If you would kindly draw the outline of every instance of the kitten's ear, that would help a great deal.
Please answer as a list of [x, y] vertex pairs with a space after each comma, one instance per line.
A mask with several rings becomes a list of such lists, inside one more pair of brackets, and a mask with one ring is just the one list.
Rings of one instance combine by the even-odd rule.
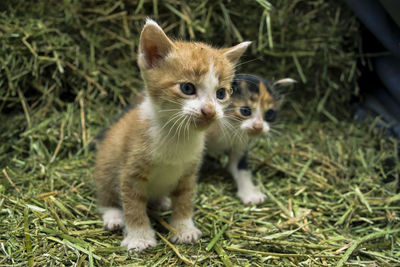
[[295, 83], [297, 83], [297, 81], [291, 78], [283, 78], [285, 79], [281, 79], [274, 82], [272, 86], [273, 86], [274, 89], [278, 89], [279, 91], [279, 88], [286, 87], [291, 85]]
[[235, 46], [228, 48], [222, 49], [223, 54], [226, 56], [231, 63], [236, 64], [239, 59], [251, 43], [250, 41], [245, 41]]
[[140, 36], [139, 47], [139, 65], [143, 66], [146, 68], [152, 68], [162, 61], [175, 47], [173, 43], [166, 35], [159, 25], [154, 21], [148, 18], [147, 17], [146, 23], [144, 26]]
[[282, 101], [285, 95], [288, 91], [288, 87], [294, 84], [295, 83], [297, 83], [297, 81], [291, 78], [285, 78], [273, 82], [272, 85], [272, 90], [274, 97], [277, 101]]

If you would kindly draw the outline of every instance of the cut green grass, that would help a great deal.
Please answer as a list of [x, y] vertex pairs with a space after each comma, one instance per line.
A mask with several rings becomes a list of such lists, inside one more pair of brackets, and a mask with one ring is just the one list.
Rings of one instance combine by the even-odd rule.
[[[378, 120], [355, 125], [346, 106], [350, 96], [359, 92], [355, 84], [358, 74], [357, 59], [372, 56], [359, 54], [358, 23], [346, 7], [336, 1], [244, 1], [237, 3], [222, 1], [136, 1], [35, 1], [22, 1], [0, 4], [7, 12], [0, 12], [1, 75], [0, 90], [0, 266], [163, 266], [192, 264], [196, 266], [297, 266], [329, 265], [336, 266], [398, 265], [400, 256], [400, 196], [396, 191], [400, 166], [397, 157], [399, 143], [375, 129]], [[146, 16], [156, 19], [170, 35], [183, 39], [194, 38], [223, 47], [235, 44], [242, 40], [257, 41], [246, 54], [237, 71], [257, 74], [269, 79], [291, 77], [301, 82], [288, 94], [277, 124], [271, 126], [277, 131], [252, 143], [250, 158], [255, 180], [269, 197], [263, 205], [245, 207], [236, 196], [234, 183], [226, 171], [218, 170], [200, 174], [195, 207], [195, 223], [203, 231], [203, 238], [191, 245], [175, 245], [168, 241], [172, 227], [167, 224], [171, 213], [150, 212], [151, 221], [159, 236], [158, 245], [139, 254], [130, 255], [120, 245], [124, 233], [105, 231], [97, 208], [93, 179], [95, 153], [88, 148], [95, 135], [117, 115], [122, 107], [133, 101], [143, 86], [135, 63], [138, 37]]]

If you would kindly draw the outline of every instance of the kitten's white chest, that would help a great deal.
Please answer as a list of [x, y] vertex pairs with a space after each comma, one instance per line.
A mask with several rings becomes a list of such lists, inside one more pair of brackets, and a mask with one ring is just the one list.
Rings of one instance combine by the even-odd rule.
[[156, 199], [169, 194], [176, 186], [178, 182], [183, 176], [188, 174], [192, 169], [194, 164], [196, 164], [200, 162], [202, 156], [204, 145], [204, 134], [200, 134], [193, 136], [188, 140], [175, 143], [164, 143], [154, 142], [155, 146], [152, 153], [152, 156], [154, 164], [149, 176], [148, 195], [151, 199]]
[[176, 186], [179, 180], [185, 172], [185, 166], [181, 165], [171, 164], [166, 164], [160, 163], [151, 170], [149, 179], [148, 188], [148, 195], [150, 199], [159, 199], [160, 197], [168, 195]]
[[141, 108], [142, 113], [142, 118], [150, 121], [149, 126], [148, 133], [150, 137], [150, 154], [153, 164], [149, 174], [148, 191], [148, 195], [150, 199], [156, 199], [169, 194], [174, 189], [178, 182], [183, 176], [188, 174], [193, 168], [193, 166], [199, 163], [201, 159], [204, 147], [205, 138], [204, 133], [196, 129], [191, 128], [185, 129], [180, 128], [174, 123], [172, 123], [172, 129], [163, 127], [170, 119], [159, 120], [152, 104], [149, 100], [142, 103]]

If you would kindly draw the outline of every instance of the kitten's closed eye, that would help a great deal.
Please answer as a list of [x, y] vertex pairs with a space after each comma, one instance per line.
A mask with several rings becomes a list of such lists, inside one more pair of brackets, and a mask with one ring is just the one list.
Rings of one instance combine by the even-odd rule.
[[275, 121], [275, 120], [277, 116], [277, 111], [273, 109], [271, 109], [267, 110], [264, 114], [264, 120], [268, 122], [272, 122]]

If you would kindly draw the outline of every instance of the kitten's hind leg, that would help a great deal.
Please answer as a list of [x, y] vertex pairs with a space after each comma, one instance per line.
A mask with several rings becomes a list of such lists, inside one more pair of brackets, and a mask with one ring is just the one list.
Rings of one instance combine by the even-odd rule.
[[172, 237], [171, 241], [175, 243], [189, 243], [193, 242], [197, 240], [201, 237], [202, 233], [194, 224], [192, 219], [193, 213], [194, 188], [196, 182], [195, 173], [198, 168], [194, 168], [193, 172], [187, 176], [183, 177], [179, 182], [177, 186], [171, 195], [173, 211], [170, 223], [177, 231]]
[[247, 205], [263, 203], [266, 199], [266, 195], [262, 192], [260, 187], [253, 184], [252, 179], [251, 171], [249, 169], [247, 161], [247, 151], [237, 151], [233, 150], [230, 155], [228, 168], [235, 181], [237, 185], [238, 190], [237, 194], [243, 203]]
[[107, 230], [112, 231], [118, 230], [123, 228], [124, 224], [123, 213], [120, 206], [119, 201], [119, 195], [117, 192], [117, 188], [118, 188], [115, 184], [114, 180], [110, 179], [110, 177], [114, 177], [117, 175], [114, 169], [105, 167], [106, 165], [102, 164], [98, 164], [96, 167], [95, 179], [96, 185], [99, 210], [103, 215], [104, 228]]

